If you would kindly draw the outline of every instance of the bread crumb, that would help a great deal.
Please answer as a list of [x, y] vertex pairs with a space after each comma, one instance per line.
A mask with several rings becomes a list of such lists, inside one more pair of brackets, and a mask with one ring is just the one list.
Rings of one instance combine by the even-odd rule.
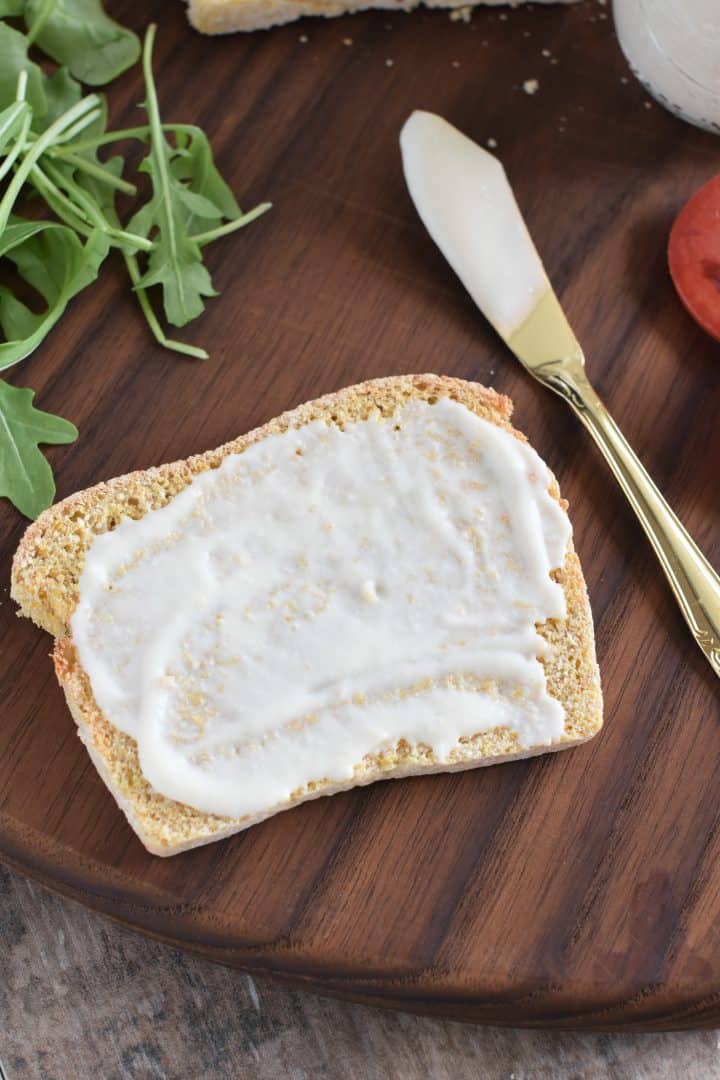
[[351, 46], [353, 43], [353, 39], [349, 37], [346, 37], [342, 39], [342, 41], [343, 45], [347, 46]]
[[630, 79], [626, 76], [621, 76], [620, 79], [621, 84], [626, 85], [628, 84], [629, 80]]
[[546, 48], [541, 51], [541, 55], [546, 58], [550, 58], [551, 56], [551, 51]]
[[557, 65], [559, 61], [558, 60], [557, 58], [553, 57], [550, 60], [550, 64], [553, 65]]
[[366, 601], [373, 603], [377, 603], [379, 600], [375, 582], [371, 580], [366, 580], [361, 587], [361, 594]]
[[487, 146], [492, 149], [497, 148], [498, 144], [497, 140], [493, 137], [489, 137], [486, 141]]
[[509, 16], [505, 13], [500, 13], [499, 17], [500, 21], [507, 21], [508, 17]]
[[301, 44], [306, 44], [309, 40], [307, 35], [303, 34], [301, 34], [298, 39]]
[[385, 66], [389, 68], [394, 66], [394, 60], [389, 58], [385, 60]]
[[540, 85], [538, 80], [533, 78], [525, 80], [523, 84], [523, 89], [526, 94], [530, 95], [534, 95], [538, 90]]
[[472, 16], [472, 7], [469, 5], [465, 5], [451, 10], [449, 14], [450, 20], [454, 22], [461, 21], [464, 23], [470, 23]]
[[454, 68], [460, 68], [460, 62], [457, 60], [453, 60], [450, 65]]
[[649, 110], [653, 107], [651, 102], [646, 100], [643, 104], [645, 109]]

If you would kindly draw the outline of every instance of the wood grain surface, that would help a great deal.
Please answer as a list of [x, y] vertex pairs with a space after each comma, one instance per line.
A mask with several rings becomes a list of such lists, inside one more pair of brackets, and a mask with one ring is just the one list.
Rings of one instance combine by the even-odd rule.
[[645, 1034], [608, 1034], [490, 1028], [378, 1009], [299, 992], [149, 941], [0, 867], [0, 937], [4, 943], [0, 1001], [0, 1058], [8, 1080], [259, 1080], [678, 1080], [717, 1080], [720, 1076], [718, 1032], [706, 1031]]
[[[247, 970], [365, 1002], [494, 1023], [614, 1029], [709, 1026], [720, 1018], [720, 717], [716, 679], [689, 636], [639, 527], [592, 446], [564, 405], [522, 374], [486, 326], [419, 225], [402, 181], [396, 135], [412, 107], [436, 109], [480, 141], [495, 138], [547, 267], [587, 353], [590, 375], [670, 501], [712, 559], [718, 560], [718, 348], [686, 317], [664, 268], [667, 230], [682, 202], [718, 168], [718, 140], [681, 123], [650, 103], [628, 74], [602, 5], [477, 12], [468, 25], [440, 13], [377, 13], [222, 40], [206, 40], [186, 29], [181, 4], [124, 2], [112, 9], [139, 28], [153, 15], [160, 20], [157, 75], [167, 118], [202, 123], [243, 206], [270, 197], [276, 207], [256, 225], [211, 250], [211, 266], [222, 294], [190, 334], [212, 352], [208, 363], [185, 362], [152, 346], [118, 265], [78, 300], [38, 353], [12, 376], [15, 384], [37, 386], [40, 406], [73, 418], [82, 432], [75, 446], [50, 451], [62, 495], [112, 475], [214, 446], [303, 400], [370, 376], [431, 370], [486, 382], [515, 398], [516, 420], [556, 472], [568, 500], [594, 609], [607, 709], [604, 733], [583, 749], [472, 773], [388, 783], [307, 804], [227, 841], [167, 861], [148, 856], [129, 829], [86, 758], [52, 675], [47, 637], [0, 605], [2, 725], [0, 729], [0, 854], [8, 864], [145, 932]], [[5, 504], [0, 509], [0, 578], [7, 588], [10, 560], [25, 523]], [[142, 92], [137, 72], [112, 87], [117, 121], [135, 123]], [[529, 77], [541, 84], [533, 97], [521, 89]]]

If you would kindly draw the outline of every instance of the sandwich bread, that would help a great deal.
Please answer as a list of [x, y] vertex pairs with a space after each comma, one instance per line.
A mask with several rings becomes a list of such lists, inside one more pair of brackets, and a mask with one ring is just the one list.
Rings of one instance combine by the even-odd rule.
[[[473, 0], [472, 4], [463, 0], [359, 0], [189, 0], [188, 15], [191, 24], [200, 32], [213, 35], [242, 31], [253, 31], [291, 22], [305, 16], [317, 16], [332, 17], [374, 8], [392, 11], [409, 11], [423, 4], [428, 7], [436, 7], [465, 10], [477, 5], [506, 6], [506, 0]], [[541, 3], [572, 3], [576, 0], [535, 0]], [[515, 7], [531, 0], [516, 0], [511, 6]]]
[[[27, 529], [14, 558], [11, 592], [22, 613], [55, 637], [54, 666], [80, 737], [103, 780], [147, 850], [166, 856], [225, 837], [307, 800], [382, 779], [472, 768], [566, 748], [591, 738], [602, 726], [602, 700], [588, 596], [556, 480], [510, 423], [511, 401], [477, 384], [435, 375], [391, 377], [353, 386], [297, 408], [213, 451], [100, 483], [49, 508]], [[523, 493], [539, 487], [536, 502], [563, 542], [544, 574], [550, 615], [522, 630], [531, 654], [495, 660], [531, 598], [512, 594], [525, 572], [515, 564], [546, 553], [529, 534], [540, 519]], [[483, 474], [484, 437], [522, 450], [521, 475], [504, 474], [497, 461]], [[123, 670], [131, 682], [155, 647], [160, 650], [156, 673], [144, 677], [142, 698], [124, 697]], [[113, 578], [98, 560], [115, 545], [136, 545]], [[476, 578], [480, 596], [510, 596], [506, 611], [483, 610], [468, 591]], [[239, 751], [223, 724], [243, 713], [251, 733]], [[234, 642], [226, 648], [223, 682], [205, 660], [219, 640]], [[169, 601], [185, 604], [145, 642], [146, 628]], [[215, 558], [216, 606], [207, 599], [212, 586], [193, 582]], [[147, 599], [134, 605], [121, 592], [134, 574]], [[187, 690], [173, 731], [165, 725], [182, 683]], [[495, 519], [488, 509], [490, 475], [500, 503]], [[217, 522], [229, 521], [227, 542], [218, 547]], [[278, 565], [292, 559], [296, 570], [281, 581]], [[230, 598], [250, 588], [255, 608]], [[200, 608], [208, 613], [208, 624], [186, 622]], [[521, 524], [508, 542], [516, 503]], [[223, 757], [208, 765], [221, 734]], [[488, 566], [489, 592], [479, 578], [479, 566]], [[246, 508], [228, 520], [226, 502]], [[482, 626], [497, 637], [485, 649]], [[473, 728], [476, 704], [486, 719]], [[493, 562], [494, 544], [505, 554]]]

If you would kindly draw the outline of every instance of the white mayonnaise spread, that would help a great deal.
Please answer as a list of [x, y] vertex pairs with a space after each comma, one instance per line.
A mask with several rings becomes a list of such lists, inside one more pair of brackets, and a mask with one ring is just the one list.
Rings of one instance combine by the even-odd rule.
[[94, 539], [86, 558], [70, 629], [98, 705], [111, 723], [137, 740], [142, 772], [156, 791], [206, 812], [238, 817], [275, 807], [312, 780], [349, 781], [362, 758], [405, 741], [429, 745], [442, 763], [449, 761], [459, 739], [500, 726], [516, 732], [521, 748], [551, 743], [563, 734], [564, 708], [548, 694], [540, 656], [547, 649], [534, 624], [565, 613], [564, 594], [549, 572], [562, 565], [571, 532], [567, 516], [548, 492], [550, 472], [530, 446], [448, 398], [433, 404], [410, 402], [388, 420], [378, 417], [340, 429], [320, 421], [264, 439], [199, 476], [166, 506]]
[[425, 227], [484, 315], [504, 338], [508, 339], [531, 314], [551, 286], [523, 219], [501, 162], [439, 116], [425, 111], [412, 112], [401, 131], [400, 140], [404, 172], [409, 191]]

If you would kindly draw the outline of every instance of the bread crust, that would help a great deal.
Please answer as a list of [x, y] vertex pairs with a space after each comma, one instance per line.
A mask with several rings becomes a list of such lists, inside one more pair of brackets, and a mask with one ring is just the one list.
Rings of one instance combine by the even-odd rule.
[[[13, 561], [11, 594], [24, 614], [56, 637], [53, 656], [56, 672], [81, 738], [101, 776], [146, 848], [156, 855], [170, 855], [225, 837], [304, 801], [380, 779], [473, 768], [567, 747], [592, 737], [602, 727], [602, 700], [591, 613], [580, 563], [570, 543], [564, 565], [556, 574], [566, 596], [567, 617], [539, 625], [538, 630], [553, 647], [543, 661], [550, 694], [560, 700], [567, 714], [562, 738], [553, 745], [520, 749], [516, 734], [502, 727], [461, 741], [449, 764], [438, 761], [429, 747], [402, 742], [381, 754], [365, 756], [350, 781], [338, 783], [321, 778], [292, 793], [290, 799], [255, 816], [230, 818], [207, 814], [163, 796], [150, 787], [140, 769], [136, 741], [113, 726], [98, 707], [70, 635], [69, 622], [77, 602], [79, 581], [86, 553], [94, 537], [115, 527], [123, 517], [137, 518], [166, 504], [199, 473], [218, 466], [227, 455], [240, 453], [263, 438], [319, 420], [344, 426], [378, 414], [390, 416], [410, 398], [430, 402], [447, 396], [527, 442], [511, 425], [512, 401], [475, 383], [433, 375], [390, 377], [360, 384], [307, 403], [216, 449], [185, 460], [125, 475], [77, 493], [48, 509], [26, 531]], [[550, 491], [565, 507], [553, 477]]]
[[[498, 6], [506, 4], [507, 0], [441, 0], [188, 0], [188, 18], [193, 27], [204, 34], [217, 35], [241, 31], [248, 32], [288, 23], [305, 16], [335, 17], [372, 8], [407, 12], [421, 5], [449, 9], [479, 6]], [[573, 3], [577, 0], [535, 0], [541, 3]]]

